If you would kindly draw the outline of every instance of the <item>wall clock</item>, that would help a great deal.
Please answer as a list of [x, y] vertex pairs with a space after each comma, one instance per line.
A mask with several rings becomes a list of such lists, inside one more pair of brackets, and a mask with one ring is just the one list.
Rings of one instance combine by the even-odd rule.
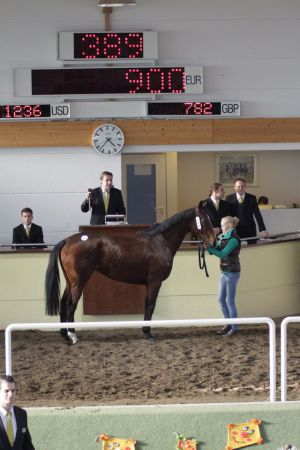
[[106, 123], [101, 125], [94, 130], [92, 137], [92, 143], [94, 148], [99, 154], [106, 155], [112, 155], [116, 154], [122, 150], [124, 143], [124, 135], [122, 131], [117, 125], [111, 124]]

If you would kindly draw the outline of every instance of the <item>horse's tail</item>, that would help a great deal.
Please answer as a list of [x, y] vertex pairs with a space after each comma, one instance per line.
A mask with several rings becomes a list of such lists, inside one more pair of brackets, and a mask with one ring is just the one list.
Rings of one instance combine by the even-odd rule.
[[45, 285], [46, 301], [46, 314], [51, 316], [59, 314], [60, 290], [60, 281], [59, 268], [58, 261], [60, 252], [62, 248], [66, 242], [66, 238], [57, 244], [51, 252], [46, 273]]

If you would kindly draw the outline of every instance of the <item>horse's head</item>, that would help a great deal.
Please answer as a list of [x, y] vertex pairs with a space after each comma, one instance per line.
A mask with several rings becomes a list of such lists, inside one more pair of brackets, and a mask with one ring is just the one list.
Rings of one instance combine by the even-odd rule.
[[205, 210], [206, 202], [200, 201], [198, 206], [195, 209], [196, 213], [193, 233], [196, 234], [199, 240], [203, 240], [207, 244], [213, 245], [216, 239], [213, 227], [210, 220], [208, 215]]

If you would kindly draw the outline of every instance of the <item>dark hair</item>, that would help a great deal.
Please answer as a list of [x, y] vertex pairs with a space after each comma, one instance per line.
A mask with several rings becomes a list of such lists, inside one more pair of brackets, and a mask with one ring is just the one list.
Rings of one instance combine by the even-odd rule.
[[258, 204], [261, 205], [267, 205], [269, 201], [268, 198], [269, 197], [264, 196], [260, 196], [258, 199]]
[[220, 183], [214, 182], [216, 183], [212, 183], [209, 188], [210, 190], [210, 195], [211, 195], [213, 191], [217, 191], [221, 188], [219, 187], [222, 187], [222, 183]]
[[234, 185], [237, 181], [242, 181], [245, 185], [245, 187], [247, 183], [246, 182], [245, 178], [239, 177], [237, 177], [233, 182]]
[[9, 375], [0, 375], [0, 384], [3, 380], [4, 381], [8, 383], [15, 383], [13, 376]]
[[32, 215], [33, 215], [33, 212], [31, 208], [27, 207], [23, 208], [21, 211], [21, 215], [23, 215], [23, 213], [28, 213]]
[[234, 184], [238, 181], [242, 181], [246, 186], [246, 180], [245, 179], [241, 177], [237, 177], [234, 181], [233, 184]]
[[102, 180], [104, 176], [109, 176], [113, 177], [113, 174], [111, 172], [107, 171], [103, 171], [100, 175], [100, 180]]

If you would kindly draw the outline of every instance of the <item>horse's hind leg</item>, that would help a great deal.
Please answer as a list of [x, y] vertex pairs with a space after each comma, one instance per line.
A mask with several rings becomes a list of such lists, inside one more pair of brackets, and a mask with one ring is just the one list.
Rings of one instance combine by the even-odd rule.
[[[60, 307], [60, 322], [66, 323], [67, 322], [74, 322], [74, 315], [76, 308], [77, 302], [75, 308], [73, 303], [72, 298], [71, 290], [67, 287], [66, 287], [61, 300]], [[68, 343], [73, 344], [78, 342], [77, 336], [76, 336], [74, 328], [61, 328], [60, 333], [62, 336]]]
[[[60, 304], [60, 322], [64, 322], [63, 323], [68, 321], [67, 317], [68, 317], [67, 309], [68, 307], [68, 302], [70, 298], [71, 294], [70, 289], [66, 287], [62, 296]], [[64, 328], [61, 328], [60, 333], [62, 336], [66, 341], [70, 341], [70, 339], [68, 336], [68, 329]]]
[[[83, 288], [82, 288], [77, 285], [73, 286], [72, 285], [71, 291], [66, 303], [67, 319], [66, 321], [71, 323], [74, 322], [74, 317], [78, 302], [82, 294]], [[70, 341], [70, 343], [74, 344], [78, 342], [78, 339], [76, 335], [75, 330], [74, 328], [68, 328], [67, 331], [67, 335]]]
[[[72, 322], [74, 322], [74, 317], [78, 302], [78, 301], [74, 304], [72, 300], [72, 296], [70, 294], [67, 304], [67, 321], [71, 323]], [[71, 344], [76, 344], [78, 341], [78, 339], [74, 328], [69, 328], [68, 327], [67, 332], [68, 340], [69, 338]]]
[[[145, 301], [145, 307], [144, 320], [150, 321], [152, 318], [153, 313], [155, 308], [157, 297], [162, 283], [160, 282], [155, 282], [157, 283], [152, 283], [147, 285], [147, 293]], [[151, 334], [150, 331], [150, 327], [143, 327], [142, 330], [146, 339], [150, 340], [154, 340], [154, 338]]]

